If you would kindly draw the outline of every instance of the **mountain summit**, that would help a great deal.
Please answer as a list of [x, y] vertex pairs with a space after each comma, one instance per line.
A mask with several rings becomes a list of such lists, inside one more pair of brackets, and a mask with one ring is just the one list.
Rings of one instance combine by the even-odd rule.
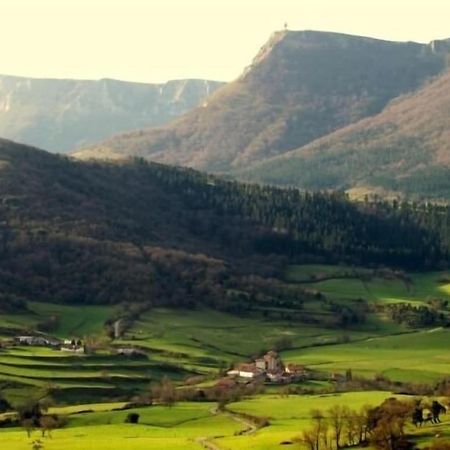
[[138, 155], [155, 161], [188, 166], [215, 172], [235, 172], [304, 146], [339, 129], [381, 112], [392, 99], [420, 88], [427, 80], [442, 73], [446, 67], [448, 41], [434, 41], [430, 44], [391, 42], [371, 38], [316, 31], [281, 31], [275, 33], [262, 48], [252, 63], [237, 80], [219, 89], [203, 104], [166, 126], [120, 135], [76, 153], [81, 158], [106, 158]]

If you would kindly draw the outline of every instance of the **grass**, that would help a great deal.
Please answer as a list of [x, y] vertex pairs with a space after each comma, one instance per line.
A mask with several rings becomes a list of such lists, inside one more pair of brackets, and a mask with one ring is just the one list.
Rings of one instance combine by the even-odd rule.
[[[63, 429], [53, 431], [52, 438], [43, 438], [44, 449], [54, 450], [59, 449], [140, 450], [150, 448], [158, 450], [179, 449], [201, 449], [199, 439], [206, 438], [220, 449], [234, 449], [273, 450], [278, 449], [281, 442], [290, 440], [299, 435], [301, 431], [311, 424], [311, 409], [320, 409], [324, 411], [336, 404], [345, 404], [356, 410], [366, 405], [376, 406], [393, 394], [389, 392], [370, 391], [320, 395], [284, 396], [274, 393], [267, 393], [233, 403], [228, 406], [231, 413], [215, 413], [215, 403], [178, 403], [170, 407], [161, 405], [118, 411], [112, 409], [122, 407], [124, 403], [92, 404], [55, 408], [51, 409], [50, 413], [67, 414], [68, 419], [67, 424]], [[0, 446], [8, 445], [8, 450], [24, 450], [30, 448], [30, 440], [22, 429], [14, 428], [0, 429]], [[419, 430], [409, 428], [417, 442], [425, 444], [439, 431], [443, 436], [450, 436], [450, 422], [443, 416], [444, 424], [425, 427]], [[269, 418], [269, 426], [247, 435], [239, 433], [248, 427], [234, 416], [236, 413]], [[140, 418], [138, 425], [125, 424], [125, 418], [130, 413], [138, 413]], [[36, 431], [31, 438], [36, 438], [40, 436]], [[397, 399], [410, 397], [396, 395]], [[88, 410], [93, 412], [79, 413]]]
[[287, 267], [285, 274], [285, 280], [294, 283], [309, 282], [320, 279], [339, 276], [345, 276], [354, 272], [361, 273], [365, 273], [369, 272], [368, 269], [358, 267], [342, 265], [336, 266], [337, 265], [306, 264], [304, 265], [292, 265]]
[[[191, 375], [200, 374], [204, 376], [202, 381], [208, 383], [221, 371], [237, 362], [245, 361], [284, 342], [288, 343], [282, 357], [288, 362], [296, 362], [324, 372], [343, 372], [350, 367], [355, 374], [370, 377], [380, 373], [396, 381], [435, 382], [450, 372], [450, 362], [444, 346], [450, 335], [448, 330], [440, 330], [433, 333], [407, 329], [390, 321], [381, 314], [369, 313], [366, 323], [349, 329], [337, 329], [326, 326], [331, 311], [322, 311], [320, 301], [313, 300], [305, 303], [304, 313], [324, 320], [320, 325], [306, 324], [295, 318], [279, 320], [277, 315], [265, 319], [260, 310], [241, 317], [209, 309], [183, 310], [156, 308], [144, 314], [126, 332], [122, 339], [113, 341], [113, 346], [137, 346], [146, 350], [148, 356], [141, 359], [126, 358], [112, 354], [74, 355], [43, 348], [14, 347], [0, 352], [0, 380], [12, 384], [5, 394], [16, 399], [21, 387], [27, 396], [30, 388], [42, 387], [50, 382], [59, 388], [59, 400], [71, 401], [85, 389], [85, 394], [78, 401], [122, 400], [124, 393], [130, 395], [166, 374], [180, 382]], [[409, 275], [413, 281], [410, 288], [400, 279], [373, 278], [365, 284], [354, 273], [371, 273], [368, 269], [343, 266], [306, 265], [288, 267], [286, 279], [312, 289], [318, 289], [337, 301], [346, 302], [362, 297], [372, 302], [392, 302], [405, 301], [421, 303], [431, 296], [450, 296], [450, 286], [447, 272], [434, 272]], [[109, 307], [84, 306], [76, 307], [34, 302], [30, 304], [30, 313], [0, 317], [0, 329], [25, 329], [53, 315], [58, 317], [58, 326], [54, 333], [58, 337], [93, 335], [104, 337], [104, 323], [112, 313]], [[324, 279], [304, 285], [305, 281]]]
[[[137, 345], [147, 348], [154, 357], [165, 361], [174, 362], [206, 374], [228, 366], [235, 361], [242, 361], [274, 347], [280, 339], [288, 339], [293, 347], [302, 347], [335, 343], [347, 337], [355, 340], [392, 332], [392, 326], [387, 326], [375, 317], [365, 329], [339, 330], [310, 325], [293, 321], [267, 320], [257, 316], [247, 316], [241, 317], [210, 310], [179, 311], [160, 308], [144, 314], [118, 343], [128, 345]], [[393, 327], [397, 332], [399, 327]]]
[[416, 304], [423, 303], [428, 297], [437, 297], [450, 300], [450, 271], [418, 273], [408, 273], [411, 283], [405, 283], [401, 278], [383, 278], [379, 276], [373, 276], [369, 281], [363, 281], [357, 274], [370, 274], [370, 270], [345, 266], [325, 265], [294, 265], [287, 268], [285, 275], [286, 282], [305, 284], [305, 286], [316, 289], [333, 299], [352, 299], [363, 298], [371, 302], [388, 303], [406, 302]]
[[[328, 372], [343, 372], [350, 367], [356, 374], [371, 378], [376, 374], [382, 374], [393, 380], [420, 383], [433, 383], [450, 374], [450, 356], [447, 349], [450, 336], [450, 329], [428, 330], [409, 330], [398, 327], [392, 329], [390, 333], [385, 329], [387, 336], [380, 336], [346, 344], [313, 348], [295, 349], [284, 353], [285, 360], [304, 364], [314, 368]], [[407, 274], [412, 282], [408, 283], [397, 277], [382, 278], [378, 276], [365, 281], [351, 272], [368, 273], [360, 268], [355, 269], [343, 266], [303, 265], [289, 267], [285, 275], [288, 281], [317, 289], [330, 298], [342, 301], [350, 301], [361, 297], [372, 303], [392, 303], [405, 302], [421, 305], [429, 298], [435, 297], [450, 300], [450, 274], [448, 271]], [[376, 326], [376, 316], [372, 315], [369, 320]], [[378, 322], [382, 327], [388, 324], [383, 320]], [[396, 335], [401, 331], [410, 333], [402, 335]], [[350, 278], [342, 278], [343, 274]]]
[[5, 332], [20, 334], [26, 333], [36, 328], [39, 323], [46, 321], [49, 317], [53, 316], [57, 318], [57, 328], [48, 333], [59, 338], [84, 337], [90, 335], [105, 336], [104, 324], [111, 315], [113, 311], [111, 307], [105, 306], [75, 306], [61, 305], [42, 302], [28, 302], [28, 311], [17, 314], [2, 314], [0, 317], [0, 336], [6, 336]]
[[[354, 392], [338, 394], [293, 396], [285, 397], [278, 395], [264, 395], [231, 404], [229, 408], [234, 412], [269, 418], [269, 426], [258, 430], [255, 434], [240, 436], [228, 436], [215, 440], [220, 448], [242, 450], [246, 449], [257, 450], [275, 450], [280, 448], [280, 442], [289, 441], [299, 436], [301, 431], [311, 426], [311, 410], [316, 409], [324, 411], [334, 405], [347, 405], [351, 408], [357, 410], [367, 405], [375, 406], [381, 403], [387, 398], [394, 395], [389, 392], [371, 391], [373, 392]], [[408, 426], [408, 432], [413, 434], [413, 438], [419, 442], [428, 443], [438, 431], [444, 436], [450, 436], [450, 417], [443, 416], [443, 424], [424, 427], [417, 431], [412, 426]], [[410, 397], [395, 395], [399, 399], [406, 399]]]
[[137, 390], [143, 389], [153, 381], [161, 379], [164, 375], [169, 374], [176, 381], [184, 378], [190, 374], [181, 368], [164, 365], [159, 361], [146, 358], [135, 359], [112, 354], [86, 355], [74, 355], [46, 348], [32, 347], [13, 347], [0, 352], [0, 381], [13, 382], [15, 386], [7, 388], [3, 391], [5, 396], [15, 402], [20, 401], [18, 394], [22, 387], [24, 393], [23, 398], [27, 397], [29, 387], [44, 387], [50, 384], [53, 388], [57, 388], [57, 399], [62, 400], [73, 400], [75, 390], [79, 393], [84, 388], [84, 395], [81, 400], [110, 399], [117, 398], [128, 392], [129, 397]]
[[84, 306], [80, 308], [79, 306], [58, 305], [47, 303], [33, 302], [29, 304], [29, 309], [43, 319], [53, 316], [58, 317], [58, 328], [50, 334], [61, 338], [82, 337], [89, 335], [104, 335], [104, 325], [106, 321], [112, 314], [112, 308], [105, 306]]
[[264, 416], [268, 417], [270, 421], [275, 420], [291, 420], [306, 421], [305, 425], [310, 424], [310, 411], [313, 409], [325, 410], [334, 405], [339, 404], [345, 404], [350, 405], [354, 409], [359, 409], [365, 405], [371, 405], [376, 406], [393, 394], [389, 392], [373, 391], [367, 392], [358, 392], [331, 394], [292, 396], [285, 397], [278, 395], [262, 395], [232, 404], [230, 409], [235, 412], [248, 414], [254, 416]]
[[[195, 441], [201, 437], [211, 437], [219, 435], [232, 435], [243, 428], [242, 424], [225, 415], [213, 415], [211, 411], [212, 404], [206, 403], [181, 403], [170, 407], [158, 406], [122, 411], [103, 411], [108, 405], [82, 405], [87, 409], [91, 409], [97, 412], [70, 415], [67, 426], [63, 429], [52, 431], [52, 439], [44, 438], [44, 450], [53, 450], [67, 448], [78, 450], [107, 450], [138, 450], [150, 448], [158, 450], [177, 449], [198, 449], [203, 448]], [[8, 450], [19, 450], [31, 448], [25, 432], [16, 428], [0, 430], [0, 447], [8, 443]], [[126, 416], [131, 412], [137, 412], [141, 417], [138, 425], [124, 424]], [[66, 408], [64, 412], [76, 412]], [[39, 437], [39, 433], [33, 433], [35, 438]]]
[[376, 374], [382, 374], [393, 380], [419, 383], [426, 382], [435, 382], [450, 374], [450, 354], [448, 350], [448, 343], [450, 339], [450, 329], [436, 329], [401, 335], [372, 338], [363, 341], [346, 344], [293, 350], [286, 351], [282, 354], [286, 361], [300, 363], [316, 369], [328, 372], [343, 372], [351, 367], [353, 373], [367, 377], [372, 377]]
[[[54, 407], [51, 412], [68, 415], [68, 423], [64, 429], [54, 431], [52, 439], [45, 438], [45, 450], [68, 448], [75, 450], [201, 449], [199, 438], [211, 439], [222, 449], [276, 450], [281, 442], [291, 439], [310, 423], [310, 409], [316, 408], [326, 409], [335, 403], [346, 404], [356, 409], [366, 404], [378, 404], [391, 394], [387, 392], [361, 392], [330, 395], [314, 395], [281, 397], [277, 389], [270, 386], [263, 395], [232, 404], [228, 407], [234, 412], [270, 417], [270, 426], [249, 435], [236, 435], [245, 426], [227, 414], [213, 414], [211, 403], [180, 403], [172, 407], [156, 406], [123, 411], [112, 411], [125, 405], [122, 400], [166, 374], [179, 381], [193, 374], [203, 374], [201, 386], [210, 386], [219, 371], [236, 362], [246, 360], [277, 345], [282, 340], [288, 339], [291, 347], [281, 352], [285, 362], [295, 362], [325, 373], [344, 372], [350, 368], [354, 374], [366, 377], [382, 374], [395, 381], [434, 383], [450, 373], [450, 355], [448, 351], [450, 329], [408, 330], [389, 321], [381, 315], [370, 314], [366, 323], [349, 330], [306, 324], [296, 320], [265, 319], [260, 311], [241, 317], [207, 309], [179, 310], [156, 308], [141, 316], [121, 339], [113, 342], [114, 346], [137, 346], [147, 350], [147, 357], [133, 359], [104, 352], [93, 355], [73, 355], [45, 348], [13, 347], [0, 351], [0, 380], [9, 386], [3, 392], [9, 400], [19, 403], [50, 383], [57, 387], [57, 399], [69, 405]], [[338, 266], [291, 266], [286, 273], [287, 280], [318, 290], [337, 301], [346, 302], [362, 297], [373, 303], [411, 302], [421, 305], [429, 296], [450, 299], [450, 283], [446, 283], [448, 272], [412, 274], [410, 287], [398, 279], [373, 278], [366, 283], [357, 278], [339, 278], [355, 272], [367, 274], [367, 269]], [[109, 307], [76, 307], [32, 302], [29, 313], [0, 316], [0, 330], [13, 333], [30, 328], [52, 315], [58, 316], [58, 326], [53, 335], [61, 338], [88, 335], [104, 336], [104, 323], [111, 314]], [[30, 442], [24, 430], [0, 428], [0, 448], [7, 444], [9, 450], [30, 449]], [[445, 436], [450, 436], [450, 423], [413, 432], [417, 442], [423, 446], [438, 432]], [[302, 384], [315, 392], [332, 385], [327, 381], [307, 381]], [[306, 312], [327, 318], [318, 304], [307, 302], [304, 306]], [[131, 411], [140, 414], [140, 425], [124, 424], [125, 418]]]

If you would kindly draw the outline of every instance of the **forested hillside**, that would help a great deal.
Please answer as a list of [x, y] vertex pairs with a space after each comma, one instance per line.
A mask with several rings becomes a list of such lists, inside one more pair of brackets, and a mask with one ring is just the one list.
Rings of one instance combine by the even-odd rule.
[[273, 279], [288, 262], [320, 261], [383, 265], [413, 268], [435, 267], [447, 264], [450, 247], [450, 210], [444, 206], [378, 203], [352, 204], [343, 194], [303, 193], [293, 189], [285, 190], [226, 181], [189, 169], [179, 169], [147, 162], [141, 159], [114, 163], [82, 162], [1, 140], [0, 147], [0, 289], [3, 307], [29, 299], [68, 303], [113, 303], [131, 300], [153, 304], [188, 305], [201, 302], [220, 307], [226, 303], [230, 290], [247, 293], [258, 291], [279, 295], [286, 287]]
[[446, 72], [413, 94], [403, 96], [390, 103], [381, 113], [340, 130], [301, 148], [253, 167], [240, 174], [245, 178], [256, 181], [261, 181], [283, 185], [292, 185], [307, 189], [348, 189], [355, 193], [375, 192], [414, 197], [450, 199], [450, 72]]

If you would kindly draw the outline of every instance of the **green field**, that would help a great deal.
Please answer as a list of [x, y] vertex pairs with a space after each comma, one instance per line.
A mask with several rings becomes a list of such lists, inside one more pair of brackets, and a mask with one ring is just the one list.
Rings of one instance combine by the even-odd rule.
[[[82, 405], [78, 408], [59, 408], [51, 411], [67, 415], [67, 425], [62, 429], [53, 431], [51, 438], [43, 438], [44, 449], [56, 450], [67, 448], [78, 450], [95, 449], [104, 450], [179, 449], [202, 449], [201, 442], [206, 440], [219, 450], [241, 449], [266, 450], [277, 450], [281, 442], [290, 441], [296, 438], [302, 430], [311, 425], [311, 409], [319, 409], [325, 412], [331, 405], [344, 404], [356, 410], [366, 405], [374, 406], [379, 404], [385, 399], [393, 395], [389, 392], [354, 392], [352, 393], [298, 396], [282, 396], [275, 394], [266, 394], [229, 404], [227, 412], [217, 412], [215, 403], [179, 403], [172, 406], [154, 406], [121, 411], [112, 411], [123, 404], [90, 404]], [[8, 445], [8, 450], [24, 450], [30, 448], [30, 440], [22, 428], [0, 429], [0, 446]], [[429, 425], [418, 430], [408, 425], [408, 431], [417, 442], [427, 443], [437, 433], [450, 437], [450, 416], [446, 414], [441, 425]], [[266, 416], [269, 420], [269, 425], [258, 430], [251, 431], [242, 414], [257, 417]], [[137, 412], [140, 416], [139, 425], [124, 424], [125, 418], [129, 412]], [[41, 434], [36, 430], [31, 438], [38, 438]], [[77, 413], [81, 410], [89, 410], [93, 412]], [[395, 396], [400, 399], [409, 397]]]
[[[254, 433], [246, 436], [229, 436], [216, 440], [221, 449], [231, 449], [274, 450], [280, 448], [281, 442], [292, 441], [300, 435], [301, 431], [311, 426], [311, 410], [318, 409], [324, 412], [333, 405], [347, 405], [351, 408], [357, 410], [366, 405], [375, 406], [381, 403], [387, 398], [393, 395], [388, 392], [375, 392], [359, 392], [339, 394], [295, 396], [284, 397], [273, 395], [263, 395], [230, 405], [230, 410], [255, 416], [266, 416], [269, 420], [269, 426], [261, 429]], [[434, 435], [438, 433], [445, 437], [450, 437], [450, 416], [448, 413], [443, 419], [442, 425], [427, 426], [417, 431], [412, 425], [408, 426], [407, 432], [412, 434], [412, 438], [420, 442], [429, 442]], [[395, 395], [399, 399], [407, 399], [410, 397]], [[292, 448], [301, 448], [297, 445]]]
[[117, 355], [73, 355], [54, 350], [33, 347], [27, 348], [19, 347], [16, 349], [0, 352], [0, 380], [12, 383], [12, 387], [6, 387], [2, 393], [8, 398], [15, 402], [16, 397], [27, 396], [30, 388], [35, 387], [57, 389], [53, 395], [58, 400], [67, 402], [76, 401], [88, 401], [94, 399], [102, 401], [110, 401], [111, 397], [116, 398], [129, 396], [133, 393], [146, 388], [152, 382], [160, 379], [168, 373], [175, 380], [182, 380], [191, 373], [177, 367], [169, 367], [161, 362], [145, 358], [135, 359]]
[[392, 395], [388, 392], [362, 392], [360, 393], [335, 394], [316, 396], [291, 396], [284, 398], [279, 395], [264, 395], [232, 404], [230, 410], [255, 416], [265, 416], [269, 419], [270, 425], [249, 436], [227, 437], [218, 440], [219, 445], [224, 448], [264, 450], [271, 450], [279, 448], [281, 442], [291, 440], [299, 436], [302, 429], [308, 428], [311, 423], [311, 409], [319, 409], [324, 411], [333, 405], [340, 404], [350, 405], [354, 409], [359, 409], [366, 405], [376, 405]]
[[264, 319], [260, 316], [248, 316], [240, 317], [211, 310], [193, 310], [181, 311], [165, 309], [155, 309], [142, 316], [126, 334], [125, 339], [117, 342], [118, 344], [137, 345], [148, 349], [151, 355], [167, 361], [177, 362], [201, 372], [206, 372], [227, 366], [234, 361], [241, 361], [270, 349], [281, 339], [288, 338], [294, 347], [314, 346], [337, 341], [345, 335], [358, 339], [380, 334], [378, 330], [353, 330], [343, 331], [300, 323]]
[[[68, 415], [68, 423], [64, 429], [52, 431], [52, 438], [43, 438], [45, 450], [59, 450], [67, 448], [78, 450], [98, 450], [107, 449], [117, 450], [128, 449], [133, 450], [150, 449], [188, 449], [203, 448], [195, 440], [204, 437], [212, 437], [220, 435], [231, 435], [242, 429], [242, 425], [228, 416], [212, 414], [211, 409], [214, 405], [206, 403], [181, 403], [171, 407], [156, 406], [124, 411], [108, 411]], [[0, 429], [0, 446], [8, 445], [8, 450], [30, 449], [30, 442], [24, 430], [12, 429]], [[125, 418], [129, 412], [136, 412], [140, 414], [140, 420], [138, 425], [124, 424]], [[105, 409], [105, 405], [83, 405], [90, 410]], [[32, 437], [39, 438], [40, 434], [36, 431]]]
[[298, 265], [291, 266], [286, 270], [285, 279], [290, 283], [302, 284], [306, 287], [318, 290], [331, 298], [348, 300], [362, 298], [372, 302], [389, 303], [406, 302], [416, 304], [423, 303], [428, 297], [436, 297], [450, 300], [450, 271], [419, 273], [406, 273], [409, 283], [400, 277], [392, 277], [373, 274], [369, 269], [355, 267], [326, 265]]
[[35, 329], [39, 323], [44, 321], [53, 316], [57, 318], [57, 328], [49, 333], [60, 338], [80, 337], [80, 338], [91, 335], [104, 336], [104, 322], [113, 314], [114, 308], [103, 306], [76, 306], [58, 305], [50, 303], [40, 302], [28, 302], [28, 311], [18, 314], [0, 314], [0, 338], [8, 329], [11, 333], [24, 334], [28, 331]]
[[434, 329], [436, 330], [421, 331], [402, 335], [372, 338], [360, 342], [316, 348], [312, 348], [286, 351], [282, 355], [288, 361], [305, 364], [309, 367], [329, 372], [343, 372], [347, 369], [352, 369], [353, 373], [372, 378], [375, 374], [381, 374], [393, 380], [418, 383], [435, 382], [450, 374], [450, 353], [449, 349], [450, 335], [450, 329]]
[[[434, 384], [450, 374], [450, 328], [414, 329], [395, 323], [375, 307], [367, 314], [367, 322], [345, 328], [332, 327], [329, 320], [334, 313], [323, 308], [324, 300], [319, 298], [305, 302], [303, 309], [306, 317], [318, 319], [316, 324], [280, 315], [266, 316], [258, 308], [239, 316], [208, 309], [180, 310], [154, 307], [129, 326], [120, 340], [108, 340], [104, 323], [117, 312], [107, 307], [61, 306], [45, 303], [31, 303], [27, 313], [2, 315], [0, 321], [1, 338], [7, 341], [12, 335], [28, 332], [50, 316], [58, 316], [57, 326], [50, 334], [59, 338], [92, 337], [103, 344], [94, 354], [77, 355], [47, 348], [10, 346], [0, 349], [0, 385], [3, 394], [12, 404], [18, 404], [49, 388], [55, 405], [50, 411], [68, 416], [67, 427], [53, 431], [53, 439], [45, 438], [44, 450], [71, 449], [78, 450], [151, 449], [200, 449], [212, 444], [219, 450], [243, 449], [276, 450], [283, 441], [294, 439], [310, 422], [310, 410], [342, 403], [357, 408], [365, 404], [377, 405], [391, 393], [387, 392], [364, 392], [329, 394], [335, 385], [330, 376], [351, 369], [354, 377], [372, 378], [379, 374], [394, 381]], [[111, 411], [123, 406], [135, 394], [148, 389], [150, 384], [167, 375], [180, 387], [195, 375], [197, 388], [204, 389], [212, 386], [225, 369], [238, 362], [250, 361], [254, 356], [281, 345], [283, 361], [304, 365], [315, 373], [316, 378], [302, 382], [297, 386], [320, 395], [301, 395], [281, 396], [279, 387], [267, 386], [264, 394], [228, 405], [229, 412], [217, 413], [214, 403], [179, 403], [172, 407], [154, 406], [136, 410], [140, 415], [140, 425], [124, 424], [128, 411]], [[362, 297], [371, 305], [404, 302], [423, 304], [432, 296], [450, 300], [450, 284], [446, 282], [449, 273], [409, 274], [410, 282], [406, 283], [401, 279], [376, 277], [369, 269], [310, 265], [289, 267], [285, 279], [310, 290], [317, 290], [339, 304], [349, 304]], [[30, 449], [30, 441], [22, 429], [0, 429], [0, 446], [7, 442], [10, 450]], [[433, 434], [450, 435], [448, 419], [445, 424], [412, 431], [418, 443], [429, 442]], [[239, 414], [269, 418], [269, 426], [253, 432]], [[146, 355], [134, 358], [116, 355], [115, 348], [133, 346], [145, 351]]]
[[[54, 350], [29, 347], [13, 347], [0, 351], [0, 380], [9, 383], [5, 395], [16, 398], [22, 389], [26, 397], [30, 389], [51, 384], [58, 388], [57, 399], [70, 402], [77, 397], [81, 402], [111, 400], [111, 395], [119, 401], [167, 374], [178, 382], [195, 375], [202, 375], [206, 384], [223, 370], [237, 362], [245, 361], [282, 343], [286, 349], [282, 354], [285, 361], [299, 363], [326, 374], [352, 369], [353, 373], [366, 377], [382, 374], [393, 380], [412, 382], [435, 382], [450, 373], [450, 361], [446, 347], [450, 330], [414, 330], [395, 323], [378, 313], [368, 314], [366, 323], [344, 329], [329, 327], [328, 317], [334, 313], [321, 310], [320, 304], [309, 300], [304, 306], [305, 314], [323, 318], [323, 324], [309, 324], [301, 321], [266, 317], [257, 310], [241, 316], [206, 309], [186, 310], [155, 308], [145, 313], [129, 328], [121, 339], [108, 343], [109, 347], [93, 355], [74, 355]], [[395, 277], [384, 279], [373, 276], [364, 282], [358, 277], [373, 273], [368, 269], [340, 266], [306, 265], [290, 267], [286, 273], [286, 280], [302, 285], [308, 289], [320, 290], [325, 296], [344, 303], [362, 297], [373, 303], [406, 302], [422, 303], [430, 297], [450, 298], [447, 272], [408, 274], [409, 284]], [[30, 312], [23, 314], [5, 315], [0, 318], [0, 328], [14, 333], [24, 332], [52, 315], [58, 317], [57, 327], [51, 334], [59, 338], [92, 336], [105, 342], [106, 337], [104, 323], [115, 311], [107, 307], [85, 307], [63, 306], [36, 302], [29, 305]], [[130, 346], [142, 348], [148, 355], [137, 359], [114, 355], [114, 347]]]

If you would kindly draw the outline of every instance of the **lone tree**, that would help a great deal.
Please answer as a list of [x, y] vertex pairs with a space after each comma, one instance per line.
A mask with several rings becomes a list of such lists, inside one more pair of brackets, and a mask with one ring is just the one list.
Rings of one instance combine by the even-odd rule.
[[310, 429], [302, 431], [302, 440], [306, 447], [310, 450], [319, 450], [323, 448], [328, 448], [329, 444], [328, 439], [328, 426], [326, 418], [323, 413], [319, 410], [311, 410], [311, 416], [313, 420], [313, 425]]
[[344, 406], [338, 405], [334, 405], [328, 409], [327, 414], [328, 422], [331, 428], [334, 441], [337, 449], [341, 449], [341, 440], [344, 428], [346, 421], [346, 417], [350, 415], [351, 413], [349, 408]]
[[161, 385], [159, 389], [159, 400], [162, 404], [170, 406], [174, 404], [176, 400], [176, 393], [175, 388], [171, 380], [166, 376], [164, 376], [162, 380]]

